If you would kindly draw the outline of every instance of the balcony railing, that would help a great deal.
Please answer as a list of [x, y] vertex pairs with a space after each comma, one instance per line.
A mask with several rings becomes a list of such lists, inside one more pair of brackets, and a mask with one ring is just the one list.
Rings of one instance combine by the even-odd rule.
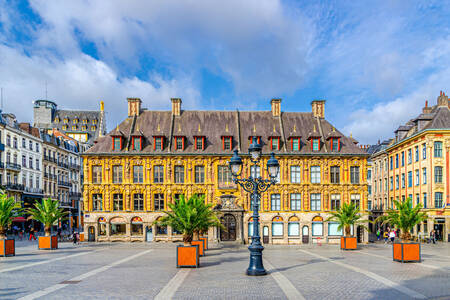
[[82, 167], [78, 164], [75, 164], [71, 163], [70, 165], [69, 163], [69, 168], [77, 170], [78, 170]]
[[24, 191], [28, 193], [37, 194], [43, 194], [43, 190], [41, 189], [35, 188], [25, 187]]
[[71, 187], [73, 185], [69, 182], [63, 181], [58, 181], [58, 185], [61, 186], [67, 187]]
[[21, 166], [19, 164], [15, 163], [7, 162], [6, 165], [6, 169], [12, 170], [15, 171], [19, 171], [21, 170]]
[[20, 184], [7, 183], [5, 186], [7, 190], [11, 190], [22, 191], [24, 190], [24, 185]]
[[68, 164], [61, 161], [58, 161], [57, 163], [59, 167], [62, 167], [68, 169]]

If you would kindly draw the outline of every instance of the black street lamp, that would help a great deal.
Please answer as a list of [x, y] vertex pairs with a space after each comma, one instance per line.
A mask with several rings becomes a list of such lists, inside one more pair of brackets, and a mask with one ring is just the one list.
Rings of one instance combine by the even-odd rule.
[[[271, 179], [254, 178], [251, 176], [248, 178], [237, 178], [240, 176], [242, 169], [242, 161], [236, 149], [233, 156], [228, 163], [233, 177], [233, 181], [238, 184], [247, 192], [251, 193], [251, 198], [253, 205], [253, 231], [251, 244], [248, 248], [250, 252], [250, 262], [246, 274], [252, 276], [257, 276], [266, 275], [267, 273], [263, 266], [262, 255], [263, 247], [260, 241], [259, 228], [259, 202], [261, 197], [260, 194], [268, 189], [272, 185], [276, 183], [276, 179], [279, 171], [279, 164], [273, 153], [267, 163], [267, 170]], [[253, 136], [252, 143], [248, 149], [250, 156], [251, 163], [256, 167], [260, 162], [262, 151], [261, 145], [257, 143], [257, 139]]]

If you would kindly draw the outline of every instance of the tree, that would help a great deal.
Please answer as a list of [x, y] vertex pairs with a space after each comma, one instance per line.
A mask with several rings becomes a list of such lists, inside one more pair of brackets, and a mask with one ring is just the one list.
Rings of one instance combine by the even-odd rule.
[[331, 212], [331, 216], [326, 221], [334, 221], [339, 223], [338, 230], [344, 229], [344, 236], [346, 237], [350, 236], [351, 230], [351, 226], [355, 224], [361, 224], [364, 228], [368, 228], [363, 224], [367, 222], [366, 220], [361, 220], [362, 216], [359, 214], [360, 212], [359, 208], [352, 203], [345, 203], [335, 212]]
[[408, 197], [405, 201], [394, 200], [395, 209], [390, 209], [387, 211], [387, 215], [380, 216], [374, 221], [382, 221], [383, 224], [389, 223], [391, 225], [395, 226], [400, 229], [400, 237], [403, 242], [405, 242], [411, 239], [410, 231], [412, 230], [414, 226], [424, 221], [428, 218], [426, 213], [421, 212], [422, 206], [420, 203], [413, 208], [412, 199]]
[[51, 236], [51, 226], [58, 220], [63, 218], [69, 212], [64, 212], [63, 208], [59, 208], [59, 204], [57, 200], [53, 200], [50, 198], [46, 199], [42, 199], [42, 203], [37, 202], [34, 204], [35, 208], [31, 208], [26, 211], [31, 215], [34, 220], [38, 221], [44, 224], [45, 236]]
[[155, 223], [161, 226], [170, 226], [183, 234], [183, 242], [188, 245], [192, 242], [194, 234], [208, 229], [213, 226], [221, 226], [220, 222], [216, 216], [216, 212], [212, 210], [212, 204], [205, 204], [204, 197], [200, 197], [196, 195], [192, 195], [187, 201], [183, 195], [174, 203], [169, 203], [168, 205], [171, 211], [163, 211], [166, 215], [154, 222]]
[[22, 213], [21, 209], [17, 207], [17, 203], [15, 201], [13, 197], [8, 197], [3, 190], [0, 189], [0, 240], [6, 239], [6, 233], [7, 229], [11, 224], [14, 218], [20, 216]]

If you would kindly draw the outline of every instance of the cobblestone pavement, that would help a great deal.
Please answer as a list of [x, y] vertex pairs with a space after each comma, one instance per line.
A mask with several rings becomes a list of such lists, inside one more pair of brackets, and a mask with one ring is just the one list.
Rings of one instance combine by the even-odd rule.
[[17, 242], [16, 257], [0, 258], [0, 299], [150, 299], [154, 298], [163, 299], [173, 298], [180, 299], [384, 299], [450, 299], [450, 244], [422, 245], [422, 263], [400, 263], [392, 261], [392, 246], [383, 244], [361, 245], [358, 251], [341, 251], [337, 245], [281, 246], [267, 246], [264, 252], [265, 265], [270, 274], [262, 277], [251, 277], [244, 275], [250, 258], [246, 246], [223, 244], [212, 246], [201, 259], [201, 267], [197, 269], [176, 269], [175, 264], [175, 245], [154, 243], [84, 243], [78, 246], [67, 243], [60, 244], [60, 249], [53, 251], [37, 250], [36, 242]]

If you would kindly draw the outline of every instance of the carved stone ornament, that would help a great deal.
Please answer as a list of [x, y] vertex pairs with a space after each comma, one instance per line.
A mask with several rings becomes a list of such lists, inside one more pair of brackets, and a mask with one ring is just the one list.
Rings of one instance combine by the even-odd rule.
[[239, 206], [236, 202], [236, 197], [232, 196], [223, 196], [221, 197], [219, 202], [222, 210], [243, 210], [243, 208]]

